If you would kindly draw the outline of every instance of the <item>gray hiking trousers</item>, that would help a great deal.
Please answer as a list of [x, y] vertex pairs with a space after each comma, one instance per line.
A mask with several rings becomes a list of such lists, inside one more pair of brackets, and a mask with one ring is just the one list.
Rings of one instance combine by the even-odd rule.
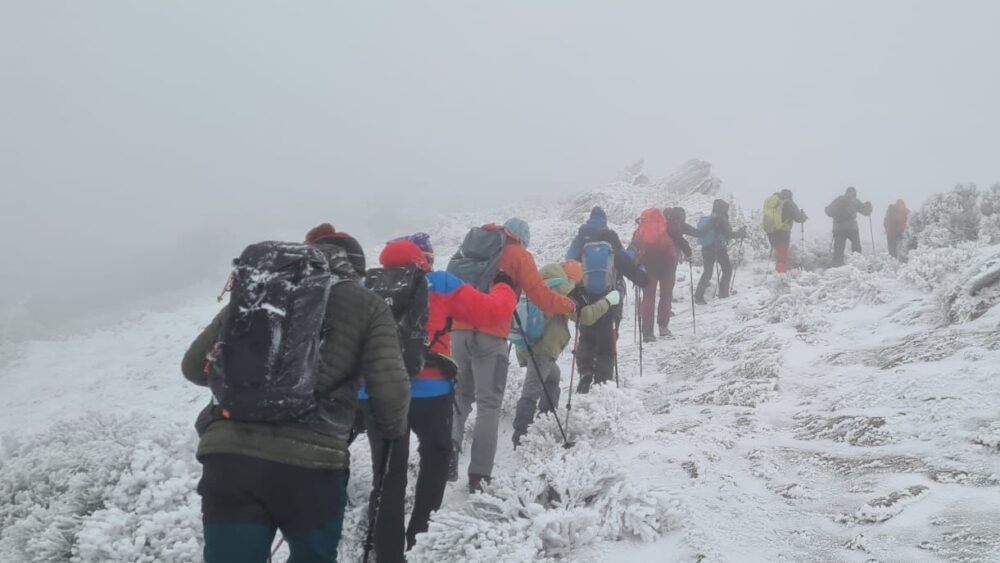
[[452, 353], [458, 367], [456, 394], [457, 415], [454, 420], [452, 438], [457, 448], [461, 446], [466, 422], [475, 402], [477, 409], [468, 475], [491, 476], [495, 458], [501, 405], [505, 390], [509, 363], [507, 343], [506, 339], [473, 331], [454, 331], [452, 335]]
[[[536, 372], [534, 362], [529, 358], [526, 376], [520, 397], [517, 404], [513, 426], [516, 434], [524, 434], [529, 426], [533, 421], [536, 413], [536, 407], [539, 412], [552, 412], [558, 404], [560, 391], [560, 370], [555, 360], [543, 354], [536, 353], [539, 372]], [[552, 405], [548, 402], [547, 396], [556, 404]], [[548, 390], [548, 395], [544, 391]]]

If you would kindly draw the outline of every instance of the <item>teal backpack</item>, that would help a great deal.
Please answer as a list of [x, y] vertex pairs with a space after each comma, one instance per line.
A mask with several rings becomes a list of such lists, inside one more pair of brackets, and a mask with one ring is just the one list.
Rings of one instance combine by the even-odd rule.
[[[515, 320], [508, 337], [509, 341], [514, 345], [523, 349], [528, 344], [534, 344], [543, 338], [545, 327], [545, 313], [526, 296], [523, 292], [516, 307], [516, 313], [521, 320], [525, 334], [522, 337]], [[568, 279], [564, 277], [557, 277], [546, 280], [546, 285], [550, 289], [569, 283]], [[527, 337], [527, 344], [523, 337]]]
[[719, 237], [715, 227], [715, 219], [714, 215], [706, 215], [701, 218], [697, 224], [697, 228], [702, 234], [698, 237], [697, 241], [702, 247], [711, 246], [719, 242]]

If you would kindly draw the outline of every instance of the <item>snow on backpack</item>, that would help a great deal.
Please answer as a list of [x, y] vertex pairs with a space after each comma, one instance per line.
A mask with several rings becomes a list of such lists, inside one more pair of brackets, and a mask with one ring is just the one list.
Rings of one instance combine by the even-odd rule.
[[715, 226], [715, 215], [706, 215], [701, 218], [697, 225], [697, 230], [701, 233], [697, 240], [702, 247], [711, 246], [720, 241], [720, 239]]
[[369, 269], [366, 276], [366, 287], [384, 299], [391, 309], [395, 320], [405, 367], [411, 377], [423, 371], [428, 354], [427, 325], [429, 314], [429, 289], [425, 270], [414, 264], [405, 267]]
[[[514, 345], [522, 348], [526, 347], [525, 336], [528, 344], [534, 344], [543, 338], [545, 326], [545, 313], [529, 299], [526, 294], [521, 294], [516, 309], [516, 313], [521, 320], [524, 332], [524, 336], [514, 322], [507, 339]], [[552, 289], [570, 283], [564, 276], [546, 279], [547, 288]]]
[[783, 230], [787, 230], [788, 225], [786, 225], [783, 219], [783, 212], [784, 202], [778, 194], [773, 194], [765, 200], [763, 211], [763, 227], [766, 234], [772, 234]]
[[641, 254], [659, 254], [664, 253], [676, 255], [672, 240], [669, 235], [667, 219], [659, 208], [650, 208], [642, 212], [639, 220], [639, 224], [634, 237], [634, 242]]
[[586, 292], [592, 295], [599, 295], [603, 296], [614, 289], [617, 279], [615, 268], [615, 261], [614, 249], [610, 243], [603, 241], [586, 243], [583, 247], [582, 256], [583, 285]]
[[231, 293], [218, 341], [210, 356], [207, 368], [209, 384], [225, 418], [248, 421], [275, 422], [305, 420], [317, 410], [316, 394], [319, 366], [319, 352], [329, 292], [333, 285], [348, 280], [333, 273], [327, 257], [321, 250], [308, 245], [277, 242], [263, 242], [248, 246], [234, 262], [234, 269], [227, 287]]
[[474, 227], [467, 234], [460, 247], [448, 264], [447, 271], [482, 292], [488, 292], [497, 273], [500, 259], [507, 242], [507, 237], [505, 231], [498, 227], [492, 228]]

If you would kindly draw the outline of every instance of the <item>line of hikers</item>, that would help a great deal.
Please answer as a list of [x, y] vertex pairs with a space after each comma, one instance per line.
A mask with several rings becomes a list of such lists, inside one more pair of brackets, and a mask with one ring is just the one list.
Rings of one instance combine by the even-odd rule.
[[[692, 258], [691, 236], [701, 245], [704, 269], [691, 298], [702, 305], [714, 274], [719, 298], [729, 297], [733, 272], [728, 243], [746, 237], [746, 228], [733, 232], [726, 200], [715, 200], [711, 213], [689, 226], [684, 208], [646, 209], [638, 219], [629, 246], [625, 246], [600, 207], [594, 207], [570, 244], [563, 261], [538, 268], [530, 251], [530, 225], [518, 218], [471, 229], [444, 271], [434, 269], [435, 255], [430, 237], [423, 232], [390, 241], [380, 252], [378, 268], [368, 269], [360, 243], [326, 223], [308, 231], [303, 244], [268, 242], [251, 245], [236, 260], [226, 290], [230, 301], [191, 344], [182, 362], [183, 375], [192, 382], [212, 389], [212, 401], [197, 418], [198, 445], [206, 562], [267, 562], [278, 529], [295, 562], [335, 561], [343, 524], [351, 442], [363, 431], [371, 445], [373, 478], [364, 554], [382, 562], [402, 561], [441, 504], [448, 481], [457, 481], [467, 419], [476, 405], [467, 473], [470, 494], [488, 486], [493, 474], [511, 347], [526, 375], [512, 425], [515, 449], [539, 412], [553, 412], [567, 447], [571, 445], [555, 411], [560, 399], [560, 355], [574, 342], [567, 411], [574, 391], [586, 394], [593, 385], [618, 383], [617, 351], [627, 281], [634, 283], [642, 343], [670, 336], [672, 293], [680, 260]], [[786, 271], [792, 224], [807, 220], [787, 189], [767, 199], [764, 220], [781, 271]], [[834, 220], [841, 260], [846, 239], [859, 246], [855, 213], [870, 214], [870, 204], [859, 204], [853, 188], [826, 209]], [[418, 437], [419, 468], [410, 518], [405, 520], [410, 431]]]
[[[767, 235], [775, 257], [776, 272], [787, 273], [792, 232], [794, 223], [804, 224], [808, 217], [797, 205], [790, 190], [785, 189], [770, 196], [765, 200], [763, 210], [763, 228]], [[848, 187], [844, 194], [834, 199], [824, 210], [833, 223], [833, 267], [844, 265], [846, 245], [850, 240], [852, 253], [860, 253], [862, 249], [860, 230], [857, 218], [858, 214], [871, 218], [873, 208], [870, 201], [862, 203], [858, 198], [856, 188]], [[899, 246], [908, 223], [910, 212], [904, 200], [899, 199], [894, 203], [889, 205], [883, 223], [886, 236], [888, 253], [895, 258], [899, 258]], [[872, 247], [876, 246], [872, 227]]]
[[[334, 561], [343, 523], [351, 441], [363, 430], [371, 443], [373, 478], [365, 552], [381, 561], [402, 561], [441, 504], [447, 481], [457, 481], [459, 455], [467, 419], [477, 406], [467, 473], [469, 492], [480, 491], [492, 478], [511, 346], [527, 375], [515, 415], [513, 441], [516, 448], [538, 412], [554, 411], [560, 397], [559, 357], [570, 344], [569, 320], [576, 324], [573, 367], [581, 372], [575, 391], [586, 394], [592, 386], [617, 381], [617, 346], [627, 279], [636, 285], [644, 339], [654, 340], [654, 319], [662, 336], [669, 336], [670, 307], [679, 254], [689, 258], [693, 251], [684, 236], [698, 236], [708, 266], [698, 285], [697, 298], [702, 303], [716, 261], [722, 266], [719, 296], [726, 297], [731, 273], [726, 245], [734, 234], [728, 220], [728, 204], [719, 199], [697, 229], [686, 224], [683, 208], [645, 210], [627, 248], [596, 206], [571, 243], [563, 261], [538, 268], [530, 251], [530, 226], [519, 218], [471, 229], [445, 271], [434, 270], [434, 250], [429, 236], [421, 232], [388, 242], [381, 252], [377, 268], [368, 269], [360, 243], [326, 223], [308, 231], [303, 244], [268, 242], [251, 245], [238, 258], [220, 301], [228, 291], [229, 301], [189, 347], [182, 362], [183, 375], [192, 382], [212, 389], [212, 401], [198, 416], [199, 447], [205, 561], [267, 561], [278, 529], [291, 552], [291, 561]], [[407, 524], [405, 499], [410, 431], [417, 435], [420, 460], [414, 502]]]

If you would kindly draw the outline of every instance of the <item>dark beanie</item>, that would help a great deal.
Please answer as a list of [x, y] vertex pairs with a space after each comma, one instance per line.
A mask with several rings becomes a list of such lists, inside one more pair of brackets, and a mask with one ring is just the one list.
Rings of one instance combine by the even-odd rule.
[[366, 261], [363, 249], [358, 241], [346, 233], [336, 231], [334, 227], [328, 223], [324, 223], [308, 231], [305, 243], [310, 244], [330, 244], [335, 245], [341, 248], [346, 252], [348, 259], [356, 273], [360, 276], [364, 276], [366, 271]]
[[590, 219], [599, 219], [606, 222], [607, 220], [607, 216], [604, 210], [599, 206], [594, 206], [591, 211]]
[[323, 240], [329, 240], [337, 237], [338, 233], [332, 225], [328, 223], [323, 223], [312, 229], [308, 232], [305, 238], [305, 243], [309, 244], [313, 244]]

